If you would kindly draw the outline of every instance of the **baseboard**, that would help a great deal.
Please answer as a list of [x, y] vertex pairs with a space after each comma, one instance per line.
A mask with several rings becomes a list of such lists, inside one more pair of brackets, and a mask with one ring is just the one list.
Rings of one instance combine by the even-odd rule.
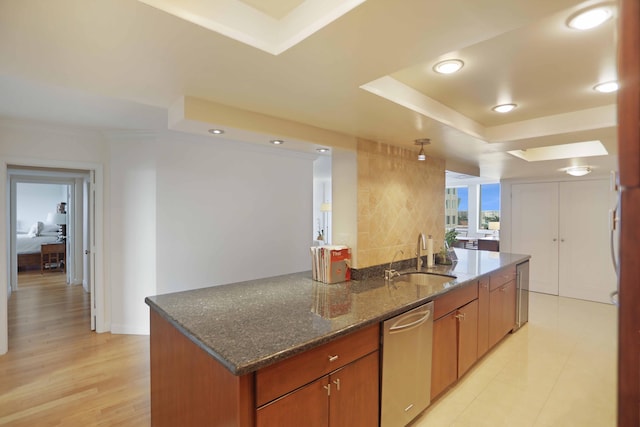
[[148, 326], [146, 327], [128, 325], [116, 324], [111, 324], [111, 333], [114, 334], [138, 335], [149, 335], [149, 330]]

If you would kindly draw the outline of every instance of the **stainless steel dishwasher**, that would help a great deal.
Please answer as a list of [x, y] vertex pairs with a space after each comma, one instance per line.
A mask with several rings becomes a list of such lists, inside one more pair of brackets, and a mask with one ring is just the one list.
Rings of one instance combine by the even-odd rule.
[[383, 327], [382, 384], [381, 427], [405, 426], [425, 409], [430, 403], [433, 320], [433, 302], [429, 302], [417, 308], [397, 316], [384, 322]]

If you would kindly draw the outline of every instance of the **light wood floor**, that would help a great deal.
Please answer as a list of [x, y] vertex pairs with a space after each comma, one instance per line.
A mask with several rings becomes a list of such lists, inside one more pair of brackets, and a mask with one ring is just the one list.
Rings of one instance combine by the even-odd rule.
[[79, 286], [66, 286], [64, 273], [38, 273], [21, 273], [19, 280], [19, 290], [13, 293], [8, 303], [9, 353], [0, 357], [0, 426], [148, 426], [150, 422], [149, 381], [149, 345], [147, 336], [99, 334], [90, 331], [89, 295]]

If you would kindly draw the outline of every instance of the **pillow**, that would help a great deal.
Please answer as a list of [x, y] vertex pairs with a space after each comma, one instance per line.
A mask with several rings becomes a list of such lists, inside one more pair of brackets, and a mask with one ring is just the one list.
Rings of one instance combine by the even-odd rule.
[[58, 225], [56, 224], [48, 223], [44, 223], [41, 232], [41, 234], [47, 232], [58, 232]]
[[27, 233], [29, 237], [34, 237], [39, 236], [42, 231], [43, 227], [44, 224], [42, 222], [38, 221], [32, 225]]

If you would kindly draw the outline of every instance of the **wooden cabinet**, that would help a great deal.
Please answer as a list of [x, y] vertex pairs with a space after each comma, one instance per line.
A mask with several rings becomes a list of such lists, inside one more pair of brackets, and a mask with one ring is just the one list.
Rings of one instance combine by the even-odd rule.
[[274, 426], [274, 427], [290, 425], [307, 425], [311, 427], [323, 427], [328, 425], [329, 415], [329, 399], [328, 395], [329, 381], [329, 377], [325, 376], [277, 400], [258, 409], [256, 420], [256, 425], [262, 427]]
[[484, 277], [479, 279], [478, 284], [478, 325], [477, 340], [478, 344], [477, 351], [478, 358], [484, 355], [489, 349], [489, 299], [490, 295], [489, 288], [489, 277]]
[[513, 280], [495, 289], [490, 291], [489, 304], [489, 349], [494, 346], [515, 327], [516, 315], [516, 282]]
[[618, 49], [618, 76], [620, 83], [620, 90], [618, 94], [618, 158], [620, 174], [620, 182], [624, 187], [621, 197], [621, 205], [619, 279], [619, 344], [618, 375], [618, 427], [640, 426], [640, 347], [638, 332], [640, 328], [640, 311], [637, 306], [640, 299], [640, 235], [640, 142], [640, 54], [640, 3], [636, 0], [620, 0], [619, 4], [618, 35], [620, 41]]
[[323, 426], [337, 427], [358, 425], [363, 426], [378, 426], [378, 350], [344, 367], [274, 401], [258, 409], [256, 423], [257, 427], [310, 426], [325, 427]]
[[378, 426], [379, 390], [379, 326], [375, 325], [263, 369], [256, 373], [256, 388], [257, 404], [256, 425], [260, 427], [276, 426], [280, 427], [306, 425], [335, 427], [356, 425], [371, 426]]
[[458, 329], [458, 352], [457, 375], [458, 378], [462, 377], [478, 359], [477, 347], [478, 313], [478, 300], [475, 300], [457, 310], [456, 316]]
[[456, 381], [457, 377], [457, 322], [455, 316], [456, 312], [454, 311], [434, 321], [433, 330], [432, 374], [431, 379], [431, 395], [432, 399], [440, 394]]
[[329, 426], [334, 427], [365, 426], [378, 426], [379, 390], [379, 352], [377, 351], [361, 359], [348, 365], [336, 372], [331, 374], [330, 379], [331, 387], [330, 391]]
[[[467, 371], [477, 360], [478, 303], [477, 296], [477, 285], [472, 285], [447, 294], [435, 301], [436, 320], [434, 321], [433, 338], [432, 371], [431, 394], [432, 398], [442, 393]], [[464, 304], [442, 316], [437, 307], [450, 307], [457, 304]]]

